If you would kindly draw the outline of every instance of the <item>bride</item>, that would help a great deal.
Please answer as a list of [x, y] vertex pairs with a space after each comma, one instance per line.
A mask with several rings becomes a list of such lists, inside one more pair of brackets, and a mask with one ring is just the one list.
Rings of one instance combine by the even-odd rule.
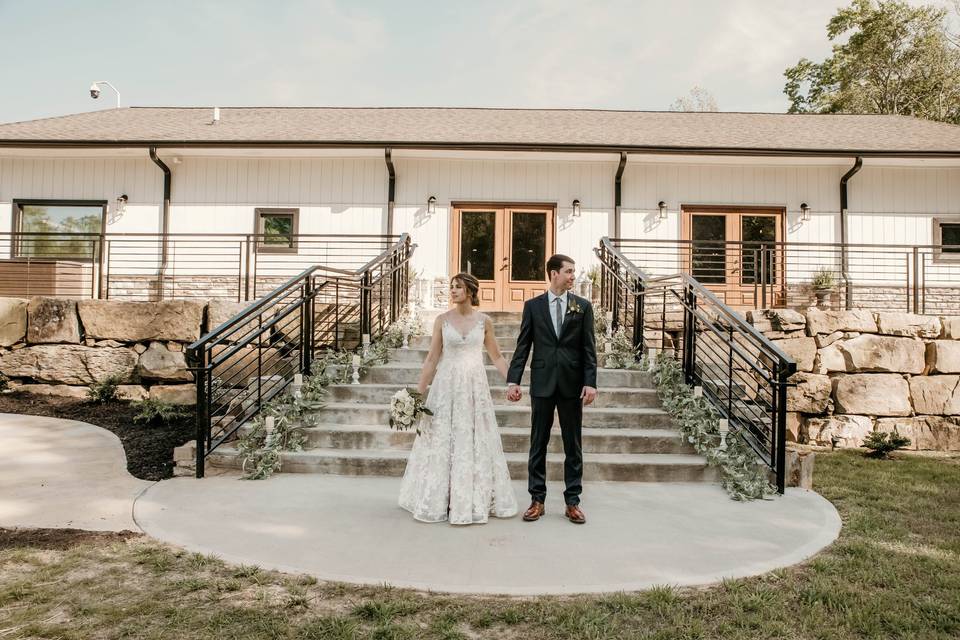
[[432, 381], [425, 403], [433, 413], [433, 417], [425, 415], [408, 460], [399, 495], [399, 505], [412, 513], [416, 520], [427, 522], [448, 521], [452, 524], [485, 523], [490, 515], [501, 518], [513, 517], [517, 512], [517, 504], [504, 454], [483, 358], [484, 347], [497, 370], [506, 379], [508, 364], [499, 351], [491, 319], [473, 308], [478, 305], [479, 281], [471, 274], [461, 273], [451, 278], [450, 295], [455, 307], [435, 319], [430, 349], [418, 383], [418, 391], [423, 394]]

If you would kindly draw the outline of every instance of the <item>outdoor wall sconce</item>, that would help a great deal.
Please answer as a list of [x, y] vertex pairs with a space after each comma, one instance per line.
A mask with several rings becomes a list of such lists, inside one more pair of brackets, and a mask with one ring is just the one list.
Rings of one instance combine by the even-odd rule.
[[427, 214], [434, 214], [436, 210], [436, 206], [437, 198], [431, 195], [427, 201]]
[[810, 208], [805, 202], [801, 203], [800, 208], [801, 214], [800, 219], [802, 222], [806, 222], [810, 221]]
[[665, 220], [667, 217], [667, 204], [663, 201], [659, 201], [658, 204], [659, 216], [659, 220]]
[[126, 205], [128, 201], [128, 197], [125, 193], [116, 198], [116, 216], [122, 216], [125, 212]]
[[581, 205], [579, 199], [574, 199], [572, 202], [572, 217], [581, 217]]

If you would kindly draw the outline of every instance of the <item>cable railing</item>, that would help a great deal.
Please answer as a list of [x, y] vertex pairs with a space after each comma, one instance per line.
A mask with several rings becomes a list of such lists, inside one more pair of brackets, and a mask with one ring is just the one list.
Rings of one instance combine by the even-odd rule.
[[611, 239], [612, 246], [646, 273], [654, 277], [678, 273], [690, 274], [728, 306], [739, 308], [793, 308], [813, 306], [832, 309], [863, 309], [894, 310], [924, 314], [960, 314], [960, 252], [944, 246], [764, 242], [691, 240]]
[[409, 261], [416, 247], [404, 233], [376, 257], [351, 270], [322, 265], [308, 267], [190, 345], [187, 350], [188, 363], [195, 374], [197, 389], [196, 422], [196, 476], [203, 477], [206, 458], [223, 443], [233, 438], [241, 427], [293, 383], [296, 375], [312, 373], [315, 355], [322, 351], [356, 347], [365, 335], [375, 342], [399, 316], [408, 301]]
[[255, 300], [279, 287], [292, 277], [317, 264], [350, 271], [358, 269], [373, 257], [387, 251], [398, 236], [370, 235], [293, 234], [281, 236], [266, 234], [155, 234], [139, 233], [119, 234], [8, 232], [0, 234], [0, 296], [52, 295], [64, 297], [151, 301], [179, 298], [219, 299], [246, 302]]
[[722, 418], [728, 420], [730, 434], [743, 439], [774, 476], [778, 491], [784, 492], [786, 469], [786, 395], [789, 377], [796, 372], [796, 363], [696, 278], [687, 273], [674, 273], [655, 276], [640, 268], [609, 238], [603, 238], [595, 251], [601, 265], [600, 282], [602, 307], [610, 314], [613, 331], [625, 330], [631, 336], [638, 355], [659, 352], [664, 356], [671, 355], [680, 361], [686, 383], [702, 390], [703, 395]]

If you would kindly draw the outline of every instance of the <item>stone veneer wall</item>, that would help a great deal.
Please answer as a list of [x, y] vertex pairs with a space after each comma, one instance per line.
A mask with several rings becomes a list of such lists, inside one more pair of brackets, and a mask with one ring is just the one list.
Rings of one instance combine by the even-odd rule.
[[788, 389], [788, 440], [807, 444], [844, 447], [860, 447], [871, 431], [896, 431], [912, 440], [911, 448], [921, 450], [960, 450], [960, 317], [942, 317], [892, 312], [874, 312], [865, 310], [827, 311], [812, 308], [803, 312], [788, 310], [759, 310], [747, 312], [747, 319], [798, 362], [798, 372], [793, 379], [797, 386]]
[[35, 297], [30, 299], [0, 298], [0, 373], [9, 379], [8, 387], [32, 393], [84, 398], [90, 384], [114, 374], [121, 378], [119, 397], [132, 400], [150, 398], [174, 404], [195, 404], [194, 375], [186, 369], [185, 348], [210, 327], [214, 327], [231, 317], [249, 303], [197, 300], [173, 300], [158, 302], [139, 302]]

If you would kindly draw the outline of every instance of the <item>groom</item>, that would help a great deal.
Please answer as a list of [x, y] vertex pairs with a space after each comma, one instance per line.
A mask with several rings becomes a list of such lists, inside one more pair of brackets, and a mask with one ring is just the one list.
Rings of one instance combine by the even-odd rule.
[[543, 515], [546, 492], [546, 456], [555, 409], [558, 413], [565, 457], [564, 469], [566, 516], [572, 523], [581, 524], [587, 521], [579, 505], [582, 488], [582, 452], [581, 441], [582, 407], [591, 404], [596, 398], [597, 360], [596, 356], [593, 311], [589, 301], [569, 293], [574, 284], [575, 266], [573, 259], [559, 254], [551, 257], [546, 264], [550, 290], [525, 302], [515, 352], [508, 373], [507, 400], [515, 402], [521, 399], [520, 381], [532, 346], [533, 350], [530, 384], [532, 415], [531, 443], [528, 466], [528, 489], [533, 501], [523, 516], [524, 521], [536, 521]]

